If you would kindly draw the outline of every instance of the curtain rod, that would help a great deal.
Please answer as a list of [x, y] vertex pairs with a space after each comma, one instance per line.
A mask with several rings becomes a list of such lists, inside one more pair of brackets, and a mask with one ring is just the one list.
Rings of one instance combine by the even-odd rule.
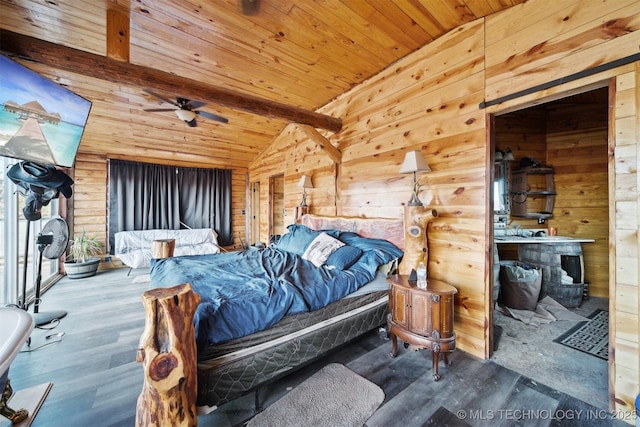
[[484, 101], [479, 104], [479, 108], [482, 109], [510, 100], [530, 94], [538, 91], [543, 90], [595, 74], [640, 60], [640, 53], [639, 53], [622, 58], [585, 70], [563, 77], [544, 83], [507, 95], [488, 101]]

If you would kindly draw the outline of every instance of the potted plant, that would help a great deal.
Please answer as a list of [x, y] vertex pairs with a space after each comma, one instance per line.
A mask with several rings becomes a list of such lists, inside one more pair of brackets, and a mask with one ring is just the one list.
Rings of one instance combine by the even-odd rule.
[[92, 256], [102, 253], [102, 248], [96, 236], [87, 236], [84, 228], [82, 233], [71, 240], [69, 247], [69, 254], [70, 260], [64, 262], [65, 270], [69, 278], [81, 278], [90, 277], [96, 274], [97, 269], [99, 265], [100, 259]]

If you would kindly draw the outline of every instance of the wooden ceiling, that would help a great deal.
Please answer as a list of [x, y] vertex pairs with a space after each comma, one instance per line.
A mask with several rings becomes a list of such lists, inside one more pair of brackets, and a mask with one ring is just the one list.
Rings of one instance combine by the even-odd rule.
[[[108, 0], [0, 0], [0, 28], [16, 33], [119, 61], [124, 67], [105, 79], [79, 67], [72, 68], [61, 62], [51, 67], [36, 63], [22, 62], [91, 100], [94, 104], [81, 150], [113, 157], [156, 157], [181, 162], [201, 163], [203, 156], [216, 158], [220, 164], [246, 167], [292, 120], [275, 107], [290, 107], [294, 112], [313, 111], [408, 54], [460, 25], [525, 1], [519, 0], [258, 0], [255, 14], [243, 13], [243, 0]], [[226, 125], [200, 117], [196, 128], [188, 127], [171, 112], [145, 112], [144, 109], [172, 107], [144, 91], [149, 88], [168, 98], [188, 95], [167, 90], [161, 80], [168, 75], [175, 77], [187, 87], [196, 89], [182, 91], [201, 96], [196, 100], [208, 103], [201, 110], [228, 118]], [[146, 73], [145, 85], [124, 79], [126, 63], [166, 73]], [[11, 56], [31, 57], [28, 52], [16, 52], [12, 44], [0, 38], [0, 51]], [[217, 90], [241, 96], [237, 104], [222, 101]]]

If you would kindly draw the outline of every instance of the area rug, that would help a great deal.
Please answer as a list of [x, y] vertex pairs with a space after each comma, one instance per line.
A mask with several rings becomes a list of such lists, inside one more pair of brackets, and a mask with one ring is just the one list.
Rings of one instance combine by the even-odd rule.
[[0, 427], [29, 427], [33, 422], [39, 410], [52, 387], [52, 383], [49, 382], [26, 389], [15, 391], [14, 389], [14, 394], [9, 401], [9, 407], [15, 410], [22, 409], [27, 409], [30, 417], [19, 423], [13, 424], [7, 419], [1, 416], [0, 417]]
[[308, 426], [362, 426], [381, 404], [385, 397], [384, 392], [376, 385], [340, 364], [334, 363], [326, 366], [282, 397], [248, 422], [247, 427], [263, 427], [267, 426], [280, 427], [289, 426], [293, 427]]
[[589, 320], [578, 324], [574, 327], [553, 341], [564, 345], [595, 356], [608, 361], [608, 352], [609, 330], [608, 323], [609, 313], [605, 310], [597, 310], [589, 316]]

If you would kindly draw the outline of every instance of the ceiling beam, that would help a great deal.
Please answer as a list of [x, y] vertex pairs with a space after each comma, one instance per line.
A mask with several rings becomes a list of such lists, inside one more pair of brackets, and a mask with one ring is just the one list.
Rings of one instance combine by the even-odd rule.
[[108, 58], [120, 61], [129, 62], [130, 58], [130, 19], [128, 10], [118, 6], [114, 2], [109, 2], [109, 6], [107, 10], [106, 29], [107, 37], [106, 39], [107, 49], [106, 53]]
[[306, 125], [300, 125], [298, 126], [309, 139], [320, 148], [332, 159], [334, 163], [338, 164], [342, 163], [341, 162], [342, 155], [339, 149], [332, 145], [330, 141], [327, 139], [314, 128], [310, 126]]
[[210, 85], [163, 71], [116, 60], [103, 56], [60, 45], [0, 28], [0, 51], [10, 56], [15, 56], [59, 69], [117, 83], [164, 91], [183, 97], [202, 101], [258, 115], [285, 120], [335, 132], [341, 131], [342, 119], [303, 109]]

